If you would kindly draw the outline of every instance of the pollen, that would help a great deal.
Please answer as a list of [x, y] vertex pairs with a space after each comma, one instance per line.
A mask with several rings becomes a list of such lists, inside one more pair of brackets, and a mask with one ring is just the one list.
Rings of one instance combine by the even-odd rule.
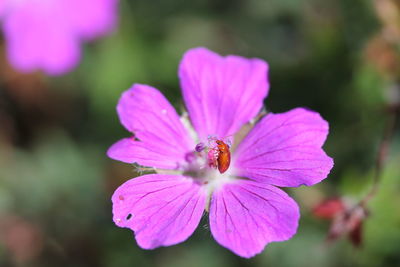
[[208, 168], [214, 169], [218, 169], [221, 174], [227, 171], [230, 165], [231, 159], [230, 149], [230, 145], [221, 140], [214, 137], [209, 137], [208, 146], [203, 143], [202, 142], [196, 145], [195, 150], [200, 157], [205, 157], [206, 164]]

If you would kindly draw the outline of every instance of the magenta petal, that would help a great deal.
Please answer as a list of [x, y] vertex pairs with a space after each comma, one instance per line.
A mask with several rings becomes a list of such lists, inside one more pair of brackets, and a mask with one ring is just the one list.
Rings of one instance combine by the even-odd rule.
[[151, 174], [129, 180], [119, 187], [114, 193], [112, 197], [113, 207], [113, 221], [120, 227], [129, 228], [134, 231], [137, 242], [139, 246], [145, 249], [153, 249], [157, 247], [173, 245], [185, 241], [194, 231], [199, 223], [205, 207], [206, 194], [199, 185], [194, 182], [191, 178], [175, 175], [167, 175]]
[[6, 8], [8, 4], [7, 1], [3, 0], [0, 0], [0, 20], [2, 19], [2, 15], [3, 17], [6, 11]]
[[296, 233], [299, 219], [299, 209], [295, 201], [289, 197], [286, 193], [276, 187], [251, 181], [243, 180], [237, 180], [235, 183], [227, 184], [213, 193], [210, 209], [210, 225], [212, 234], [217, 242], [242, 257], [249, 258], [261, 252], [268, 243], [278, 241], [283, 241], [289, 239]]
[[118, 0], [62, 0], [52, 1], [44, 0], [14, 1], [0, 0], [0, 15], [5, 23], [3, 28], [7, 45], [7, 55], [13, 67], [23, 72], [31, 72], [37, 70], [42, 70], [48, 74], [53, 75], [60, 75], [72, 70], [78, 64], [80, 57], [80, 42], [84, 39], [91, 39], [108, 32], [113, 29], [116, 23], [117, 10]]
[[239, 175], [253, 179], [262, 182], [279, 186], [289, 186], [312, 185], [319, 182], [327, 176], [333, 166], [333, 159], [327, 156], [321, 147], [325, 141], [328, 133], [328, 123], [317, 113], [301, 108], [297, 108], [285, 113], [279, 114], [269, 114], [259, 122], [242, 142], [235, 153], [235, 158], [234, 163]]
[[178, 167], [180, 162], [185, 162], [185, 157], [189, 151], [193, 151], [195, 146], [187, 131], [182, 124], [178, 115], [171, 105], [159, 91], [149, 86], [137, 84], [130, 89], [124, 92], [121, 97], [117, 106], [117, 109], [121, 123], [125, 126], [125, 128], [132, 132], [139, 141], [133, 141], [133, 138], [124, 139], [112, 146], [108, 152], [109, 156], [114, 159], [132, 163], [136, 162], [141, 165], [162, 168], [174, 169]]
[[70, 70], [77, 65], [80, 57], [80, 52], [78, 40], [75, 36], [70, 33], [68, 25], [60, 18], [57, 8], [53, 11], [45, 8], [44, 4], [38, 4], [35, 2], [28, 2], [12, 11], [4, 20], [4, 31], [7, 44], [7, 53], [10, 61], [13, 66], [20, 71], [25, 72], [30, 72], [35, 70], [42, 69], [47, 73], [53, 75], [57, 75], [62, 74]]
[[232, 56], [222, 57], [215, 53], [203, 48], [195, 48], [186, 52], [181, 62], [179, 69], [179, 74], [184, 100], [194, 127], [198, 133], [201, 140], [205, 140], [210, 134], [222, 138], [232, 135], [244, 124], [256, 116], [262, 107], [264, 99], [268, 92], [267, 72], [268, 68], [267, 63], [259, 59], [249, 59], [237, 56]]
[[86, 39], [92, 39], [102, 35], [112, 30], [116, 26], [118, 1], [116, 0], [63, 0], [62, 2], [65, 14], [72, 28], [77, 35]]
[[184, 160], [181, 155], [179, 151], [166, 147], [161, 147], [156, 144], [140, 142], [141, 141], [136, 141], [132, 138], [124, 138], [112, 145], [107, 152], [108, 156], [113, 159], [128, 163], [133, 163], [135, 162], [143, 166], [149, 166], [162, 169], [178, 169], [183, 166], [181, 165]]

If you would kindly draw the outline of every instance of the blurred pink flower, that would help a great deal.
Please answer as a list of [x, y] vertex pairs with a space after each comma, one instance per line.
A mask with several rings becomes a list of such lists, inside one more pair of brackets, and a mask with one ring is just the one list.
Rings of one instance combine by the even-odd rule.
[[[194, 48], [185, 54], [179, 68], [179, 74], [183, 96], [193, 128], [184, 119], [179, 117], [174, 108], [158, 90], [146, 85], [136, 84], [121, 95], [117, 108], [121, 124], [134, 135], [121, 140], [108, 149], [108, 156], [120, 161], [154, 167], [158, 173], [141, 176], [127, 181], [115, 191], [112, 198], [114, 221], [118, 226], [133, 229], [138, 245], [145, 249], [173, 245], [184, 241], [194, 232], [205, 210], [209, 211], [210, 230], [217, 242], [240, 256], [248, 258], [260, 253], [268, 243], [287, 240], [296, 233], [299, 219], [299, 209], [295, 201], [277, 187], [296, 187], [302, 185], [312, 185], [327, 177], [333, 165], [333, 161], [321, 148], [328, 134], [328, 123], [317, 113], [301, 108], [297, 108], [282, 114], [269, 114], [260, 120], [232, 153], [232, 161], [227, 157], [230, 147], [223, 140], [235, 133], [258, 114], [268, 93], [267, 63], [259, 59], [248, 59], [233, 55], [222, 57], [204, 48]], [[219, 168], [222, 163], [226, 168]]]
[[323, 201], [313, 208], [313, 212], [312, 210], [313, 215], [319, 218], [326, 219], [332, 219], [336, 217], [337, 215], [345, 210], [345, 205], [342, 199], [338, 198], [332, 198]]
[[79, 62], [81, 56], [80, 43], [103, 35], [111, 31], [115, 27], [117, 16], [117, 8], [118, 0], [0, 0], [0, 17], [6, 41], [8, 59], [14, 68], [22, 72], [31, 72], [37, 70], [41, 70], [50, 75], [60, 75], [72, 70]]
[[369, 212], [363, 205], [356, 204], [349, 200], [345, 201], [341, 198], [334, 198], [321, 201], [313, 210], [313, 215], [318, 218], [330, 220], [331, 224], [327, 237], [327, 241], [330, 242], [335, 241], [341, 237], [346, 236], [355, 247], [359, 247], [362, 245], [363, 237], [363, 224], [368, 216]]

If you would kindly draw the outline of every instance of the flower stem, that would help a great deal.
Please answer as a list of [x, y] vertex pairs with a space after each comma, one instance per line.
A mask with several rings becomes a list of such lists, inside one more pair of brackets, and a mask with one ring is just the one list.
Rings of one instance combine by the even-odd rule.
[[382, 173], [387, 157], [389, 153], [390, 146], [396, 127], [396, 123], [397, 119], [400, 109], [400, 105], [389, 106], [387, 110], [388, 117], [386, 123], [385, 128], [382, 139], [379, 146], [375, 162], [375, 169], [373, 179], [372, 186], [370, 190], [366, 195], [359, 203], [357, 206], [366, 207], [367, 203], [374, 197], [379, 190]]

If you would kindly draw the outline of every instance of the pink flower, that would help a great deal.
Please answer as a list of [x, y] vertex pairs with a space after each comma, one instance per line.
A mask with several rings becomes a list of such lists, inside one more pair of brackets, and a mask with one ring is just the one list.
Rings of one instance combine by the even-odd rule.
[[362, 202], [356, 204], [349, 200], [345, 200], [341, 198], [333, 198], [331, 199], [327, 199], [318, 204], [313, 210], [313, 215], [318, 218], [330, 220], [331, 224], [327, 237], [327, 241], [331, 242], [336, 240], [343, 236], [348, 236], [348, 238], [355, 247], [361, 247], [363, 239], [363, 222], [367, 219], [369, 212], [363, 204]]
[[10, 62], [14, 68], [22, 72], [31, 72], [37, 70], [42, 70], [51, 75], [60, 75], [72, 70], [78, 63], [80, 59], [80, 42], [93, 39], [111, 31], [114, 27], [116, 23], [117, 7], [117, 0], [0, 0], [0, 18], [3, 22], [3, 29], [7, 45], [7, 55]]
[[238, 132], [241, 127], [256, 117], [263, 106], [263, 101], [268, 92], [267, 73], [267, 64], [259, 59], [248, 59], [237, 56], [222, 57], [204, 48], [194, 48], [185, 54], [179, 68], [179, 75], [184, 99], [193, 129], [184, 118], [180, 118], [172, 106], [158, 90], [146, 85], [137, 84], [122, 94], [117, 109], [121, 124], [134, 135], [121, 140], [108, 149], [108, 157], [125, 162], [154, 167], [158, 174], [144, 175], [127, 181], [115, 191], [112, 198], [114, 222], [119, 226], [133, 229], [139, 247], [146, 249], [172, 245], [185, 241], [195, 230], [205, 210], [209, 212], [209, 218], [211, 233], [217, 242], [240, 256], [248, 258], [260, 253], [269, 242], [289, 240], [296, 232], [299, 218], [299, 209], [295, 201], [278, 187], [296, 187], [302, 185], [310, 186], [326, 178], [333, 165], [333, 161], [321, 148], [328, 133], [328, 123], [321, 118], [319, 114], [302, 108], [298, 108], [282, 114], [269, 114], [260, 120], [233, 152], [231, 147], [231, 160], [226, 171], [220, 171], [219, 166], [222, 152], [217, 141], [228, 144], [228, 137]]

